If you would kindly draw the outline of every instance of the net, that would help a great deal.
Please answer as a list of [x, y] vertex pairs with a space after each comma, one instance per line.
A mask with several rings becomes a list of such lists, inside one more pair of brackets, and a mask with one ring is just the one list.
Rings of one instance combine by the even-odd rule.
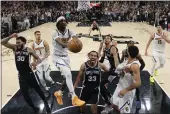
[[90, 0], [86, 0], [82, 1], [84, 0], [79, 0], [78, 3], [77, 11], [82, 11], [86, 10], [86, 11], [91, 8], [90, 4]]

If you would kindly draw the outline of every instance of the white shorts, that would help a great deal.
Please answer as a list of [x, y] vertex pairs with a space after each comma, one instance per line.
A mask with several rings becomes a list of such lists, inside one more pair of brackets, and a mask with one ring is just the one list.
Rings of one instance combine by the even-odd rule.
[[48, 62], [48, 60], [45, 60], [43, 61], [39, 64], [36, 66], [36, 70], [39, 72], [41, 72], [45, 71], [46, 72], [51, 70], [50, 65]]
[[120, 91], [124, 89], [125, 88], [120, 87], [119, 84], [118, 84], [116, 89], [111, 99], [111, 102], [116, 105], [117, 105], [120, 110], [121, 113], [130, 113], [131, 111], [133, 101], [135, 96], [135, 90], [136, 92], [135, 88], [134, 90], [127, 93], [125, 95], [123, 98], [120, 98], [118, 95]]
[[65, 69], [69, 70], [67, 69], [69, 69], [71, 73], [70, 63], [70, 59], [69, 56], [63, 57], [53, 55], [52, 57], [53, 61], [53, 63], [58, 69], [58, 70], [62, 73], [60, 74], [65, 76], [65, 72], [66, 74]]
[[157, 51], [153, 51], [153, 62], [160, 62], [160, 64], [165, 64], [165, 53], [159, 52]]

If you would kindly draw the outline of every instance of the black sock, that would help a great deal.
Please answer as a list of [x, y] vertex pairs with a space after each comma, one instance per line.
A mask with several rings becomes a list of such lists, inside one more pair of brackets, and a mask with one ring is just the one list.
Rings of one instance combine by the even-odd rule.
[[139, 88], [136, 88], [136, 95], [137, 101], [141, 101], [140, 100], [139, 96], [140, 94]]
[[64, 91], [67, 85], [66, 86], [66, 81], [65, 79], [62, 83], [60, 90], [63, 91]]

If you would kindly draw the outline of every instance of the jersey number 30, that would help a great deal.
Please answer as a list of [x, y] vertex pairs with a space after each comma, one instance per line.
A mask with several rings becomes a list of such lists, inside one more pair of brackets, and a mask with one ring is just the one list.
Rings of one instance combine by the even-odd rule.
[[96, 76], [89, 76], [88, 79], [88, 81], [96, 81]]
[[17, 61], [24, 61], [25, 59], [25, 57], [23, 56], [17, 56]]

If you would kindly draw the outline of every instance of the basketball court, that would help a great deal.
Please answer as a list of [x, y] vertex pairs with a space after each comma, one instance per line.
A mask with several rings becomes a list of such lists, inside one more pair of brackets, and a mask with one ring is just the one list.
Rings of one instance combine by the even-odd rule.
[[[142, 82], [142, 87], [141, 93], [144, 95], [139, 95], [143, 98], [142, 109], [139, 111], [142, 113], [149, 112], [150, 110], [154, 110], [160, 107], [163, 99], [170, 105], [170, 83], [169, 85], [170, 77], [169, 79], [170, 73], [169, 69], [170, 59], [170, 45], [166, 43], [166, 52], [165, 50], [166, 58], [166, 62], [164, 68], [159, 70], [159, 76], [155, 77], [156, 83], [155, 85], [150, 86], [149, 81], [149, 73], [152, 66], [152, 44], [149, 48], [148, 52], [150, 56], [144, 56], [145, 47], [149, 39], [151, 33], [156, 32], [156, 28], [145, 23], [118, 22], [113, 22], [110, 27], [100, 27], [102, 35], [111, 34], [118, 36], [132, 36], [134, 39], [114, 39], [119, 40], [126, 41], [131, 40], [139, 42], [139, 44], [135, 44], [139, 47], [141, 55], [144, 60], [146, 65], [144, 70], [141, 74]], [[12, 51], [2, 46], [2, 103], [1, 105], [3, 114], [10, 114], [10, 112], [23, 113], [25, 114], [30, 112], [31, 109], [28, 107], [21, 94], [19, 90], [18, 78], [13, 54]], [[76, 76], [81, 64], [87, 60], [87, 53], [92, 50], [98, 50], [100, 42], [93, 41], [92, 38], [81, 37], [80, 39], [83, 43], [83, 47], [82, 51], [76, 54], [69, 52], [71, 62], [71, 66], [73, 77], [73, 83], [75, 80]], [[28, 30], [27, 30], [18, 34], [25, 37], [28, 39], [28, 45], [29, 47], [34, 39], [34, 31], [38, 30], [41, 31], [41, 37], [46, 40], [50, 44], [51, 50], [52, 55], [52, 35], [55, 31], [56, 27], [55, 28], [55, 23], [47, 23]], [[64, 97], [65, 105], [63, 106], [58, 106], [54, 97], [50, 97], [49, 103], [52, 107], [52, 111], [54, 114], [63, 113], [77, 114], [77, 107], [71, 106], [71, 103], [66, 93]], [[79, 33], [88, 34], [89, 30], [89, 27], [76, 27], [77, 23], [69, 23], [68, 25], [69, 29], [78, 34]], [[49, 62], [51, 65], [52, 70], [51, 75], [54, 80], [59, 83], [61, 82], [61, 78], [59, 72], [55, 71], [56, 69], [52, 63], [51, 57], [50, 55]], [[31, 89], [32, 96], [34, 100], [33, 101], [39, 106], [42, 102], [38, 96]], [[126, 44], [118, 44], [119, 53], [126, 48]], [[99, 106], [99, 113], [103, 108], [104, 103], [101, 99]], [[158, 105], [154, 107], [154, 101], [160, 97], [159, 106]], [[151, 97], [156, 87], [157, 94], [153, 99]], [[98, 31], [92, 31], [90, 35], [98, 34]], [[79, 95], [80, 88], [76, 88], [76, 93]], [[10, 41], [15, 43], [15, 38]], [[166, 32], [169, 36], [170, 36], [170, 32]], [[113, 92], [113, 87], [109, 89]], [[150, 106], [148, 104], [153, 101]], [[160, 96], [160, 91], [162, 93]]]

